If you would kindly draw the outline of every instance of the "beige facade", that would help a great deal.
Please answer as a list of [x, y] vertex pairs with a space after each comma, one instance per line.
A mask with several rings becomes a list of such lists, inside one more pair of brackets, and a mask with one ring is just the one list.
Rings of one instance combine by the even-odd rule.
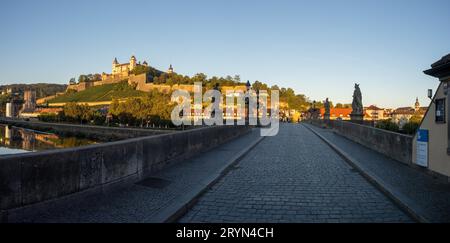
[[[450, 176], [450, 156], [447, 152], [448, 144], [448, 106], [445, 112], [446, 122], [444, 123], [437, 123], [435, 120], [436, 107], [434, 103], [431, 103], [419, 129], [424, 129], [428, 130], [429, 135], [428, 148], [428, 168], [433, 171], [446, 176]], [[433, 100], [446, 98], [446, 95], [444, 93], [444, 86], [441, 82]], [[413, 142], [413, 163], [417, 163], [417, 134], [415, 134]]]
[[[419, 129], [428, 130], [428, 141], [424, 141], [423, 137], [419, 137], [419, 133], [415, 135], [413, 143], [413, 154], [412, 159], [413, 163], [424, 162], [430, 170], [446, 177], [450, 183], [450, 124], [448, 119], [449, 115], [450, 97], [450, 91], [448, 87], [450, 83], [450, 54], [448, 54], [439, 60], [431, 65], [431, 69], [423, 71], [424, 73], [433, 77], [438, 78], [440, 82], [439, 86], [425, 115]], [[419, 138], [423, 138], [421, 142], [418, 141]], [[423, 131], [422, 131], [423, 135], [427, 134]]]
[[[424, 129], [428, 130], [429, 134], [428, 151], [428, 168], [433, 171], [446, 176], [450, 176], [450, 154], [447, 153], [448, 143], [448, 118], [449, 116], [448, 107], [446, 107], [445, 115], [446, 119], [447, 119], [445, 123], [437, 123], [435, 120], [436, 107], [434, 102], [437, 99], [447, 98], [444, 92], [444, 87], [443, 82], [441, 82], [436, 93], [432, 103], [430, 105], [426, 114], [423, 119], [420, 129]], [[417, 134], [416, 134], [413, 141], [413, 152], [412, 157], [413, 163], [417, 163]]]
[[384, 114], [385, 110], [377, 107], [378, 106], [372, 105], [370, 106], [365, 108], [365, 113], [364, 120], [381, 120], [385, 119]]

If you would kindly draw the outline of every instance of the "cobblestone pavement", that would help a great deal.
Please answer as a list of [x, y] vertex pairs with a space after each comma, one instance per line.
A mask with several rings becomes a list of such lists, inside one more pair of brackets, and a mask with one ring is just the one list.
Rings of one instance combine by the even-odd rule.
[[332, 130], [315, 127], [311, 125], [306, 125], [323, 136], [342, 150], [351, 155], [357, 161], [355, 161], [360, 168], [382, 180], [385, 184], [394, 189], [398, 193], [402, 194], [397, 196], [402, 200], [408, 202], [409, 206], [430, 222], [450, 222], [450, 185], [434, 178], [420, 170], [412, 168], [356, 143], [334, 133]]
[[355, 222], [413, 222], [411, 218], [402, 211], [380, 192], [355, 171], [319, 138], [306, 128], [298, 124], [280, 124], [280, 133], [275, 137], [267, 137], [249, 153], [244, 157], [240, 163], [199, 199], [198, 203], [179, 221], [184, 222]]

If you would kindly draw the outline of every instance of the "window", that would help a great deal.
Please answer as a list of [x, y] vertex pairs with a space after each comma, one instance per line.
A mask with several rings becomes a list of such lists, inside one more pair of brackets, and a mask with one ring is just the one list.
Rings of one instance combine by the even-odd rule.
[[445, 99], [436, 99], [435, 106], [435, 119], [436, 123], [444, 123], [446, 122], [445, 117]]

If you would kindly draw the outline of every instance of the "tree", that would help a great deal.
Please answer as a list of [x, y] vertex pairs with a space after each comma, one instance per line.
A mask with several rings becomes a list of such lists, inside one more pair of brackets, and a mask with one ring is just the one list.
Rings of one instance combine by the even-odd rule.
[[120, 123], [125, 124], [137, 125], [142, 126], [149, 123], [158, 124], [162, 122], [170, 120], [170, 116], [175, 104], [171, 104], [170, 95], [166, 94], [154, 90], [150, 92], [145, 97], [131, 98], [128, 99], [124, 102], [120, 102], [116, 99], [114, 99], [110, 106], [109, 110], [110, 114], [114, 117], [119, 120]]
[[141, 65], [139, 65], [135, 67], [131, 72], [133, 74], [137, 75], [145, 73], [149, 73], [150, 71], [150, 67]]
[[2, 94], [4, 95], [0, 95], [0, 112], [1, 114], [5, 114], [6, 110], [6, 103], [10, 102], [11, 98], [11, 95], [9, 94]]
[[92, 112], [89, 106], [86, 104], [79, 105], [75, 102], [68, 102], [70, 103], [66, 103], [63, 109], [64, 117], [69, 118], [69, 119], [75, 121], [79, 121], [82, 125], [83, 121], [88, 121], [90, 120], [92, 116]]
[[79, 84], [80, 83], [85, 82], [89, 80], [87, 75], [80, 75], [78, 79]]
[[335, 106], [335, 108], [351, 108], [351, 104], [347, 104], [337, 103]]
[[268, 84], [265, 84], [259, 81], [255, 81], [252, 85], [252, 88], [255, 90], [266, 90], [270, 95], [269, 91], [269, 89], [267, 85]]
[[423, 116], [418, 112], [415, 112], [411, 118], [410, 117], [409, 122], [416, 123], [421, 123], [422, 119]]
[[378, 121], [375, 126], [378, 128], [395, 132], [399, 132], [399, 126], [395, 123], [388, 119], [389, 120], [386, 120]]

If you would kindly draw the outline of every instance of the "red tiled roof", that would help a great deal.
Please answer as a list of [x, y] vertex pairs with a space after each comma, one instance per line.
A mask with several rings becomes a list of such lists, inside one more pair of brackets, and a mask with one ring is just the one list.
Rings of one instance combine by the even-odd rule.
[[57, 113], [63, 110], [62, 108], [40, 108], [35, 110], [37, 111], [35, 112], [40, 113]]
[[[350, 113], [352, 112], [352, 108], [330, 108], [330, 116], [333, 117], [349, 117]], [[325, 112], [325, 109], [323, 108], [320, 109], [320, 114], [323, 116]]]
[[374, 105], [371, 105], [371, 106], [364, 108], [367, 110], [384, 110]]

